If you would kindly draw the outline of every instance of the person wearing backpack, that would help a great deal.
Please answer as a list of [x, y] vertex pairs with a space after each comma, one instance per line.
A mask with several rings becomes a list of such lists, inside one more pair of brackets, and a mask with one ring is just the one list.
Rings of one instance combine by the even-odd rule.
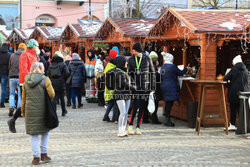
[[59, 98], [61, 102], [62, 116], [64, 116], [68, 113], [67, 112], [65, 105], [64, 94], [66, 87], [66, 81], [70, 74], [68, 68], [64, 62], [62, 53], [58, 51], [57, 51], [53, 57], [52, 58], [51, 64], [49, 65], [48, 72], [48, 77], [51, 79], [52, 85], [55, 91], [55, 98], [53, 99], [53, 103], [55, 104], [55, 107]]
[[85, 82], [86, 84], [86, 73], [85, 68], [83, 62], [80, 58], [80, 57], [77, 53], [73, 53], [73, 59], [70, 63], [69, 66], [70, 76], [68, 80], [67, 81], [68, 85], [69, 83], [71, 88], [72, 108], [75, 109], [76, 109], [76, 95], [78, 99], [78, 108], [80, 108], [83, 106], [82, 101], [82, 87]]

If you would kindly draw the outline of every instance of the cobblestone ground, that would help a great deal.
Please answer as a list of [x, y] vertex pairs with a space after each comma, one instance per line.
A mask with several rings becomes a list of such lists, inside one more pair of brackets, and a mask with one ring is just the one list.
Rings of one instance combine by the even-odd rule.
[[[117, 124], [104, 122], [102, 120], [104, 113], [104, 107], [99, 107], [95, 104], [85, 104], [83, 108], [74, 110], [68, 108], [68, 115], [64, 117], [59, 116], [60, 122], [60, 126], [56, 129], [52, 131], [49, 143], [49, 149], [48, 153], [53, 160], [47, 164], [41, 164], [40, 166], [127, 166], [224, 166], [250, 166], [250, 141], [241, 136], [236, 136], [233, 132], [226, 136], [222, 128], [201, 128], [201, 135], [197, 136], [193, 129], [188, 128], [186, 122], [178, 120], [174, 120], [176, 124], [176, 128], [168, 128], [162, 125], [143, 124], [142, 129], [143, 135], [139, 136], [130, 136], [126, 138], [117, 138]], [[0, 109], [0, 166], [30, 166], [32, 158], [30, 143], [30, 136], [25, 134], [24, 119], [20, 118], [16, 123], [18, 133], [14, 134], [9, 132], [6, 121], [10, 118], [7, 115], [7, 109]], [[163, 121], [162, 113], [160, 108], [159, 116], [161, 121]], [[61, 111], [58, 111], [58, 115], [61, 115]]]

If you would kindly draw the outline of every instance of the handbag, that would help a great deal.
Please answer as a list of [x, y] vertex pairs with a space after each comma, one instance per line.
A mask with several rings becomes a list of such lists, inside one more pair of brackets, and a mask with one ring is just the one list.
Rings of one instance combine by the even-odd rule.
[[78, 68], [78, 65], [77, 67], [69, 77], [66, 81], [66, 84], [69, 85], [70, 85], [73, 77]]
[[59, 122], [56, 111], [56, 108], [49, 96], [47, 91], [45, 87], [45, 126], [51, 130], [59, 126]]

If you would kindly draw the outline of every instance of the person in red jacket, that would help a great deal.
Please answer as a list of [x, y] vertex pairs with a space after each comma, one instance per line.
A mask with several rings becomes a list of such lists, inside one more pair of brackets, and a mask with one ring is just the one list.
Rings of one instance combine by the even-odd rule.
[[[22, 53], [19, 60], [19, 84], [21, 88], [20, 88], [22, 91], [22, 86], [24, 83], [25, 76], [30, 72], [31, 65], [35, 62], [39, 62], [40, 60], [38, 56], [40, 55], [40, 51], [38, 46], [39, 46], [38, 42], [34, 39], [30, 39], [27, 46], [27, 50]], [[21, 110], [20, 108], [16, 110], [12, 119], [11, 119], [7, 122], [9, 127], [10, 132], [15, 133], [16, 133], [15, 124], [17, 118], [21, 116]]]
[[19, 84], [22, 85], [23, 85], [25, 77], [30, 71], [30, 69], [31, 65], [35, 62], [39, 62], [40, 61], [38, 56], [40, 53], [39, 46], [38, 42], [34, 39], [30, 39], [28, 43], [27, 49], [28, 48], [25, 52], [23, 52], [20, 58], [19, 65]]

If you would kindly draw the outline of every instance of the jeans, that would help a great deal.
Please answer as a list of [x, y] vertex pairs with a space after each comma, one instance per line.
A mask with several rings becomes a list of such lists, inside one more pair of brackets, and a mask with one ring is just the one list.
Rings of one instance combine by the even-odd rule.
[[78, 105], [81, 104], [82, 94], [82, 90], [79, 86], [79, 88], [74, 87], [76, 88], [71, 88], [71, 92], [72, 104], [75, 105], [76, 105], [76, 95], [78, 99]]
[[108, 117], [109, 114], [112, 108], [113, 108], [113, 116], [112, 120], [116, 120], [117, 116], [117, 106], [114, 99], [113, 99], [109, 101], [108, 100], [108, 104], [104, 117]]
[[9, 108], [15, 108], [15, 91], [17, 87], [18, 93], [18, 97], [17, 108], [20, 108], [21, 106], [21, 92], [19, 83], [19, 79], [17, 78], [10, 78], [9, 83], [10, 94], [9, 97]]
[[[36, 158], [40, 157], [39, 141], [39, 135], [32, 135], [31, 138], [32, 153], [34, 157], [38, 157]], [[41, 138], [41, 142], [40, 146], [41, 150], [41, 154], [43, 154], [47, 153], [48, 146], [49, 136], [49, 132], [45, 132], [47, 133], [42, 134]]]
[[3, 104], [5, 101], [6, 91], [8, 79], [8, 76], [6, 75], [1, 75], [0, 73], [1, 85], [1, 103]]
[[66, 112], [65, 103], [64, 95], [64, 91], [55, 91], [55, 98], [53, 100], [55, 106], [57, 109], [57, 103], [60, 98], [60, 103], [61, 101], [60, 105], [61, 104], [62, 113], [65, 113]]

